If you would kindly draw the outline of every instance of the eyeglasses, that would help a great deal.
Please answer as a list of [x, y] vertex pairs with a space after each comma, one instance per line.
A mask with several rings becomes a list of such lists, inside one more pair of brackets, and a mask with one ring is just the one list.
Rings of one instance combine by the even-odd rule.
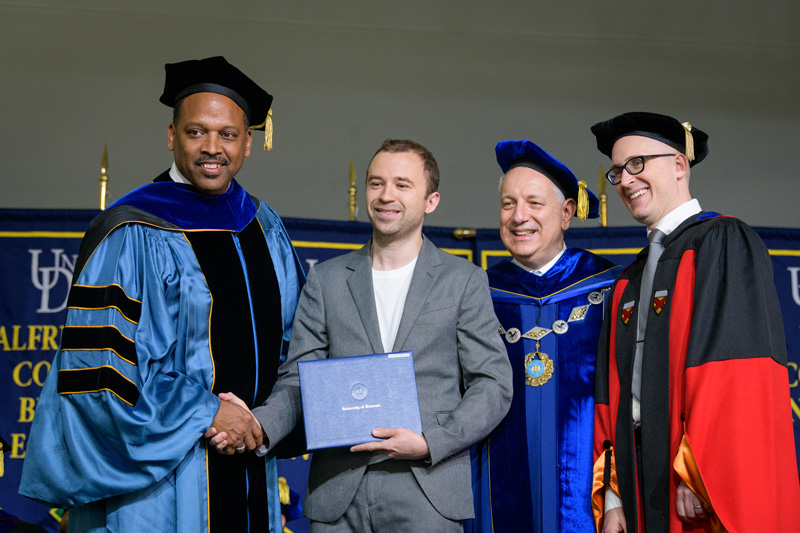
[[674, 153], [662, 154], [641, 156], [637, 156], [630, 159], [621, 167], [620, 166], [612, 167], [605, 175], [609, 182], [613, 185], [617, 185], [621, 181], [623, 170], [627, 171], [631, 175], [637, 175], [644, 171], [646, 161], [650, 159], [678, 155]]

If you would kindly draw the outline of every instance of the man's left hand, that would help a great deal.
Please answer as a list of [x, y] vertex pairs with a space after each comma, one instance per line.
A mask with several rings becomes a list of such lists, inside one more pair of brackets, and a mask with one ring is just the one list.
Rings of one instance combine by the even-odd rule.
[[682, 480], [677, 490], [676, 497], [676, 510], [679, 517], [683, 522], [692, 524], [708, 518], [704, 505], [695, 493], [690, 489], [686, 483]]
[[411, 430], [404, 428], [376, 428], [372, 431], [372, 435], [377, 438], [386, 439], [379, 442], [373, 442], [357, 445], [350, 448], [350, 452], [368, 452], [380, 450], [385, 450], [390, 458], [395, 459], [415, 460], [428, 458], [430, 454], [427, 442], [424, 436]]

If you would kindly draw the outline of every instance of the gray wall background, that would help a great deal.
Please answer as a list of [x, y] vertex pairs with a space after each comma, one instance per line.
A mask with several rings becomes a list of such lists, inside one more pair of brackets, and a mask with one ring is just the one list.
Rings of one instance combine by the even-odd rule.
[[[155, 177], [172, 163], [165, 136], [172, 111], [156, 101], [163, 87], [163, 63], [222, 54], [274, 95], [274, 151], [254, 150], [237, 179], [253, 194], [269, 202], [282, 216], [346, 220], [349, 159], [355, 160], [361, 216], [364, 221], [363, 180], [369, 158], [385, 137], [411, 138], [430, 147], [442, 170], [441, 203], [427, 224], [487, 228], [498, 226], [496, 141], [529, 138], [563, 161], [596, 192], [599, 166], [608, 169], [608, 160], [597, 151], [588, 126], [624, 111], [661, 111], [709, 132], [711, 154], [692, 174], [692, 191], [705, 208], [733, 214], [756, 226], [800, 227], [797, 145], [800, 141], [800, 4], [794, 0], [751, 2], [626, 1], [492, 2], [415, 0], [389, 3], [368, 0], [227, 2], [196, 1], [0, 0], [0, 145], [2, 149], [0, 208], [97, 208], [98, 180], [103, 144], [108, 144], [110, 201]], [[610, 225], [633, 225], [633, 221], [609, 186]], [[597, 221], [575, 222], [573, 227], [595, 227]], [[264, 142], [257, 133], [254, 148]]]

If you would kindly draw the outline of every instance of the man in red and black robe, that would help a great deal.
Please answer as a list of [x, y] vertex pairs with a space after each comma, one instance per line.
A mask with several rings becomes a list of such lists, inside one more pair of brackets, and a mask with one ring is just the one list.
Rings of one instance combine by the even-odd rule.
[[[636, 220], [664, 236], [650, 294], [639, 294], [649, 250], [644, 250], [615, 283], [610, 296], [611, 310], [605, 320], [599, 346], [596, 389], [593, 508], [598, 531], [800, 531], [800, 493], [790, 410], [785, 341], [768, 251], [752, 229], [739, 220], [703, 210], [689, 193], [690, 167], [708, 155], [707, 135], [689, 124], [651, 113], [628, 113], [592, 126], [600, 151], [611, 157], [612, 167], [607, 176]], [[637, 337], [642, 345], [640, 372], [635, 366], [639, 306], [647, 306], [644, 334]]]

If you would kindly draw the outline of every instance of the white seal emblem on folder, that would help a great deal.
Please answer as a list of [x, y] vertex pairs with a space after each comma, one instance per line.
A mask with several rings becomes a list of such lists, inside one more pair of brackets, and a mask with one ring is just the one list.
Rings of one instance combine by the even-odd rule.
[[364, 384], [360, 383], [356, 383], [351, 389], [351, 394], [355, 400], [361, 400], [366, 397], [368, 392], [367, 388]]

